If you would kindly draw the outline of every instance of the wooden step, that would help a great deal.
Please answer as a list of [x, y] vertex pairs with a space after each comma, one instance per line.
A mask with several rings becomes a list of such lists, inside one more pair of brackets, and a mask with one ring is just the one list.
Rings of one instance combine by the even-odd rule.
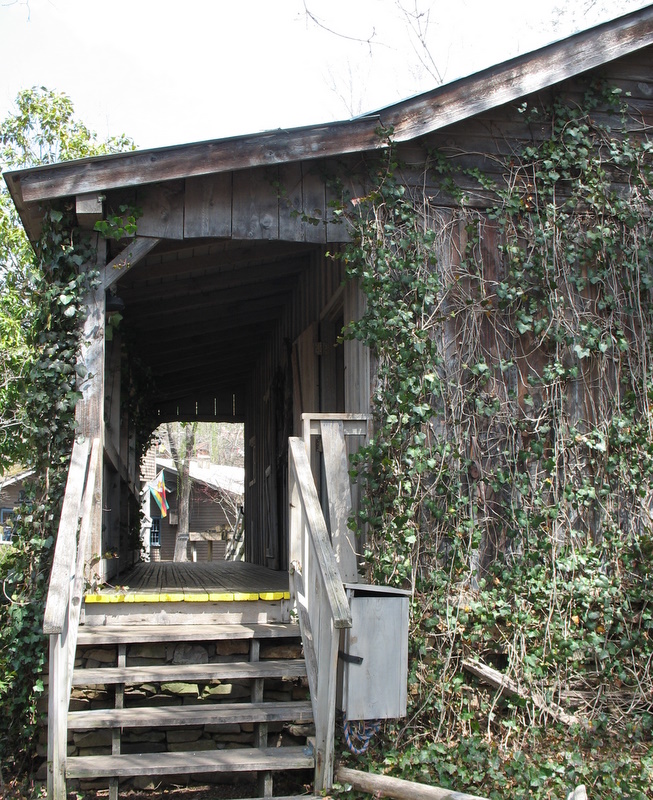
[[195, 664], [174, 664], [128, 667], [111, 667], [76, 669], [73, 675], [73, 686], [85, 686], [103, 684], [125, 684], [129, 685], [154, 682], [177, 681], [200, 681], [269, 678], [284, 679], [292, 679], [306, 676], [306, 666], [304, 660], [265, 660], [258, 662], [238, 662]]
[[212, 751], [100, 756], [70, 757], [66, 762], [66, 778], [126, 777], [142, 775], [160, 775], [220, 772], [249, 772], [313, 768], [315, 758], [303, 747], [227, 749]]
[[283, 637], [299, 637], [299, 626], [291, 623], [253, 623], [247, 624], [200, 625], [161, 624], [143, 625], [100, 626], [84, 625], [79, 628], [78, 645], [86, 645], [143, 643], [181, 641], [210, 641], [240, 639], [265, 639]]
[[68, 712], [68, 729], [138, 728], [174, 726], [196, 726], [210, 724], [270, 722], [288, 721], [308, 722], [313, 720], [311, 703], [307, 701], [298, 701], [284, 702], [277, 701], [273, 702], [216, 703], [178, 706], [154, 707], [141, 706], [136, 708], [118, 709], [97, 709], [86, 711]]

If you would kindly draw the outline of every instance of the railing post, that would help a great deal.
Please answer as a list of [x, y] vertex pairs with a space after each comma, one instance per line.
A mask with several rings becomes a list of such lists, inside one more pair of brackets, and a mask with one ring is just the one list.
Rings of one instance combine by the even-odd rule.
[[316, 746], [315, 793], [320, 793], [331, 788], [333, 781], [335, 723], [336, 709], [336, 694], [339, 636], [339, 631], [334, 628], [331, 615], [322, 613], [319, 633], [320, 649], [318, 657], [318, 695], [316, 704], [318, 715], [316, 721]]
[[49, 800], [66, 800], [65, 766], [67, 751], [67, 723], [68, 701], [65, 688], [68, 684], [68, 656], [66, 642], [66, 630], [60, 633], [50, 635], [49, 658], [48, 733], [47, 791]]
[[316, 730], [315, 763], [315, 792], [321, 792], [331, 787], [333, 778], [334, 743], [338, 654], [340, 630], [351, 626], [351, 614], [320, 504], [304, 443], [299, 438], [290, 438], [289, 443], [289, 480], [288, 485], [290, 537], [290, 581], [292, 596], [296, 604], [306, 659]]
[[[47, 775], [48, 800], [66, 800], [67, 718], [82, 597], [85, 559], [91, 527], [91, 511], [98, 504], [95, 492], [101, 467], [100, 441], [95, 439], [90, 449], [88, 440], [76, 441], [73, 448], [57, 537], [44, 616], [43, 631], [49, 638], [48, 752]], [[82, 525], [78, 535], [80, 518]]]

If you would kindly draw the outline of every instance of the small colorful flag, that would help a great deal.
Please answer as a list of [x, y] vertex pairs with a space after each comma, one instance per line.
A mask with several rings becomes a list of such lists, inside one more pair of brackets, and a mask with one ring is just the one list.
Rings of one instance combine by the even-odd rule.
[[168, 512], [169, 507], [166, 497], [166, 490], [164, 476], [164, 471], [162, 470], [156, 478], [154, 482], [149, 484], [150, 491], [160, 509], [162, 518], [166, 517]]

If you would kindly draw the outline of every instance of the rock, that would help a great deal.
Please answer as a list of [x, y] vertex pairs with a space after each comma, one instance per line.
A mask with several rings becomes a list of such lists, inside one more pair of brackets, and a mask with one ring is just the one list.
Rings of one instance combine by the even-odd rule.
[[116, 664], [116, 654], [113, 648], [109, 649], [95, 648], [95, 649], [84, 651], [83, 658], [87, 666], [89, 661], [95, 662], [95, 665], [102, 664]]
[[238, 734], [219, 734], [214, 737], [217, 742], [227, 743], [227, 745], [235, 743], [242, 744], [252, 744], [252, 734], [244, 733]]
[[248, 654], [249, 652], [249, 640], [225, 640], [216, 642], [216, 654], [221, 655]]
[[284, 702], [292, 700], [292, 691], [286, 691], [282, 692], [280, 691], [266, 691], [264, 697], [265, 701], [277, 701]]
[[213, 696], [226, 695], [232, 695], [232, 684], [228, 683], [221, 684], [209, 684], [205, 686], [200, 697], [203, 699]]
[[201, 739], [196, 741], [188, 742], [168, 743], [168, 750], [171, 752], [190, 752], [215, 750], [216, 746], [212, 739]]
[[150, 707], [158, 707], [180, 705], [180, 697], [175, 695], [157, 694], [147, 698], [147, 702], [144, 706], [145, 708]]
[[298, 723], [292, 723], [288, 725], [288, 730], [291, 735], [298, 738], [305, 738], [311, 736], [315, 736], [315, 727], [314, 723], [308, 723], [304, 724]]
[[266, 644], [261, 646], [261, 651], [260, 655], [261, 659], [299, 659], [302, 655], [301, 644], [287, 643], [289, 644]]
[[96, 730], [83, 733], [73, 732], [73, 738], [74, 744], [78, 747], [82, 748], [89, 747], [102, 747], [111, 746], [112, 739], [111, 730]]
[[197, 729], [179, 729], [169, 730], [166, 732], [166, 736], [168, 743], [194, 742], [200, 739], [203, 732], [201, 728]]
[[178, 681], [174, 681], [161, 684], [161, 691], [180, 696], [192, 696], [199, 697], [199, 688], [197, 683], [189, 683]]
[[209, 657], [206, 648], [199, 645], [192, 645], [184, 643], [177, 645], [174, 652], [172, 663], [177, 664], [204, 664], [208, 663]]
[[208, 724], [203, 727], [207, 733], [230, 734], [237, 735], [241, 733], [241, 725], [237, 723], [224, 723], [220, 724]]
[[85, 698], [79, 697], [71, 697], [69, 705], [69, 711], [78, 711], [87, 710], [90, 706], [90, 701]]
[[127, 658], [127, 665], [137, 665], [141, 659], [162, 662], [166, 660], [166, 643], [143, 643], [137, 644], [131, 646]]
[[154, 695], [158, 694], [159, 690], [158, 686], [154, 684], [139, 684], [134, 688], [139, 691], [145, 695]]
[[568, 794], [567, 800], [587, 800], [587, 794], [585, 785], [581, 785], [577, 786], [573, 791]]
[[145, 791], [152, 791], [156, 790], [159, 786], [160, 781], [157, 778], [156, 782], [152, 777], [148, 776], [137, 776], [132, 779], [132, 784], [135, 789]]
[[111, 755], [111, 746], [105, 747], [98, 746], [94, 747], [78, 748], [78, 755], [82, 757], [98, 755]]
[[145, 733], [139, 733], [131, 732], [122, 734], [122, 743], [142, 743], [146, 742], [153, 743], [159, 743], [164, 741], [167, 735], [162, 731], [157, 731], [149, 730]]
[[136, 754], [159, 753], [168, 751], [165, 743], [151, 742], [144, 742], [136, 743], [130, 742], [132, 743], [124, 743], [121, 747], [121, 752], [126, 755], [131, 754]]

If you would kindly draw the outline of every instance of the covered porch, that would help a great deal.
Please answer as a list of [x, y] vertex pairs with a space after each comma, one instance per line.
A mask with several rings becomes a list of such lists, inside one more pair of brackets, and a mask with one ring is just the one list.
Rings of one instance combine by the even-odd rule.
[[210, 562], [161, 562], [139, 563], [123, 574], [118, 575], [114, 584], [102, 586], [85, 595], [85, 603], [180, 601], [190, 602], [282, 599], [289, 596], [287, 573], [240, 561], [214, 561]]

